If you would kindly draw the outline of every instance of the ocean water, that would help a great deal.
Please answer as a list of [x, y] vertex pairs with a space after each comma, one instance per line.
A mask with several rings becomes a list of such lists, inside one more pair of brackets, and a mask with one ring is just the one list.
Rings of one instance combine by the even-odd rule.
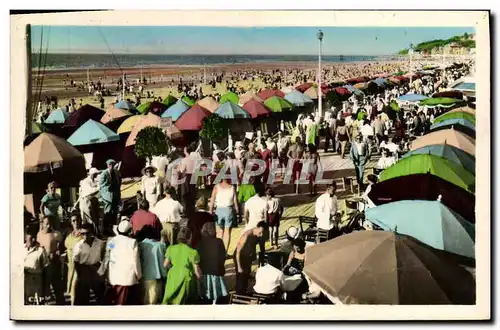
[[[32, 68], [44, 68], [48, 70], [59, 69], [79, 69], [131, 67], [169, 65], [196, 65], [235, 64], [272, 62], [316, 62], [319, 58], [315, 55], [155, 55], [133, 54], [46, 54], [40, 55], [35, 53], [32, 58]], [[323, 56], [321, 61], [328, 62], [339, 62], [372, 61], [381, 58], [377, 56], [345, 56], [337, 55], [335, 56]]]

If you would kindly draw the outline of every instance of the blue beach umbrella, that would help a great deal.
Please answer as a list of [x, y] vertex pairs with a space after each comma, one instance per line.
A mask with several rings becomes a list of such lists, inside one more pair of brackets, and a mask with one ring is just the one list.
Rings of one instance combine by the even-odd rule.
[[131, 103], [125, 100], [121, 100], [115, 104], [114, 107], [124, 110], [125, 110], [129, 111], [133, 113], [137, 113], [137, 108]]
[[231, 102], [225, 102], [218, 107], [214, 113], [225, 119], [235, 119], [237, 118], [250, 119], [251, 117], [249, 113], [241, 107]]
[[436, 123], [436, 124], [431, 125], [431, 130], [437, 129], [438, 128], [459, 125], [463, 126], [475, 131], [475, 125], [469, 121], [465, 119], [461, 118], [453, 118], [455, 119], [451, 119]]
[[86, 145], [104, 143], [113, 141], [117, 141], [120, 139], [118, 135], [110, 129], [101, 123], [90, 119], [80, 127], [69, 137], [67, 141], [74, 146]]
[[408, 102], [417, 102], [422, 101], [428, 99], [428, 97], [420, 94], [405, 94], [407, 95], [400, 96], [397, 100], [397, 101]]
[[65, 110], [61, 108], [51, 111], [49, 115], [45, 120], [44, 123], [47, 124], [64, 124], [64, 123], [69, 116], [69, 113]]
[[284, 98], [286, 100], [293, 104], [295, 106], [301, 107], [306, 105], [307, 104], [313, 103], [313, 100], [308, 96], [296, 90], [292, 90], [292, 91], [286, 94]]
[[172, 121], [176, 121], [180, 116], [190, 108], [185, 102], [180, 99], [176, 102], [176, 103], [169, 107], [161, 116], [161, 118], [165, 118], [170, 117], [172, 118]]
[[451, 145], [445, 144], [440, 144], [438, 145], [433, 145], [425, 146], [421, 148], [413, 150], [405, 154], [402, 159], [407, 158], [413, 155], [422, 154], [428, 154], [433, 155], [444, 158], [448, 160], [461, 166], [469, 172], [475, 175], [475, 166], [476, 162], [475, 157], [456, 147]]
[[345, 85], [341, 87], [345, 88], [350, 92], [357, 95], [364, 95], [364, 92], [358, 89], [351, 85]]
[[388, 80], [383, 78], [377, 78], [373, 80], [374, 83], [381, 87], [383, 87], [387, 85], [388, 85]]
[[432, 247], [459, 255], [471, 258], [475, 258], [475, 226], [447, 207], [439, 201], [404, 200], [381, 205], [370, 209], [365, 212], [366, 219], [386, 231], [391, 231], [410, 236]]

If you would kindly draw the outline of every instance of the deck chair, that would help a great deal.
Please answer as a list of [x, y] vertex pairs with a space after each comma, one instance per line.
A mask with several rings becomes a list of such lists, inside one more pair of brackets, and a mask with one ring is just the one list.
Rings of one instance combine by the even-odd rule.
[[350, 193], [354, 193], [354, 178], [352, 177], [343, 177], [342, 179], [342, 183], [344, 191], [347, 191], [346, 187], [349, 186], [350, 188]]
[[328, 230], [320, 229], [318, 227], [317, 232], [316, 239], [316, 243], [320, 243], [326, 241], [330, 239], [329, 232]]
[[317, 238], [317, 218], [315, 217], [299, 216], [300, 228], [300, 229], [305, 241], [315, 242]]
[[345, 199], [345, 206], [346, 210], [345, 214], [351, 214], [354, 212], [358, 211], [358, 202], [354, 200]]

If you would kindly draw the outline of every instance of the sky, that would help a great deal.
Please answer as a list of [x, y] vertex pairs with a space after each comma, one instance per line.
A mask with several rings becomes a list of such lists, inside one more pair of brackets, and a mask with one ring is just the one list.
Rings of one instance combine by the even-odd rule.
[[32, 26], [32, 52], [39, 52], [42, 38], [43, 52], [48, 48], [48, 53], [86, 53], [171, 54], [232, 54], [251, 55], [255, 54], [270, 55], [310, 55], [318, 53], [317, 29], [321, 28], [324, 34], [322, 47], [324, 55], [384, 55], [393, 54], [406, 47], [411, 43], [416, 44], [420, 42], [436, 39], [443, 39], [466, 33], [474, 33], [474, 28], [470, 27], [314, 27], [254, 27], [250, 28], [224, 27], [125, 26]]

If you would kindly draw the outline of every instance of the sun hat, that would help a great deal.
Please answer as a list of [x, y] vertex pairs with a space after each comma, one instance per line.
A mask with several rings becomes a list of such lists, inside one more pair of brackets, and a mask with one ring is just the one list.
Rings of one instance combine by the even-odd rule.
[[106, 162], [107, 165], [116, 164], [116, 161], [113, 159], [108, 159]]
[[298, 238], [300, 234], [300, 232], [298, 228], [294, 226], [292, 226], [288, 228], [286, 232], [287, 237], [291, 240]]
[[145, 173], [148, 169], [152, 169], [154, 174], [157, 170], [157, 168], [155, 166], [151, 165], [145, 165], [147, 166], [142, 169], [142, 174], [145, 175]]
[[128, 218], [129, 217], [122, 217], [120, 222], [117, 226], [113, 226], [113, 231], [118, 235], [125, 235], [129, 233], [131, 231], [132, 227]]
[[100, 171], [93, 167], [91, 168], [90, 169], [88, 173], [89, 175], [98, 174], [100, 173]]

